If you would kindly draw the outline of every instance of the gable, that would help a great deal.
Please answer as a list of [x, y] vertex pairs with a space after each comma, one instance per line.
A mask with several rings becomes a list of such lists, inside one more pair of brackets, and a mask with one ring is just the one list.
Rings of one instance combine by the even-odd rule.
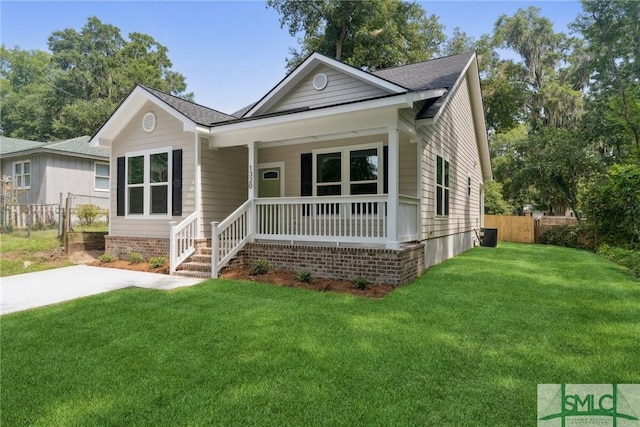
[[[276, 103], [263, 113], [273, 113], [333, 105], [385, 96], [392, 93], [384, 89], [323, 64], [321, 64], [308, 71], [307, 75], [291, 89]], [[315, 78], [323, 79], [322, 75], [326, 76], [326, 86], [317, 89], [313, 86]]]

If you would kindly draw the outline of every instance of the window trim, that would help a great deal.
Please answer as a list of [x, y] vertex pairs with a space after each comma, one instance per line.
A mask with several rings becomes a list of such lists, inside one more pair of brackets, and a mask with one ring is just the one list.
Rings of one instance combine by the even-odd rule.
[[[376, 195], [383, 194], [384, 184], [383, 142], [375, 142], [371, 143], [331, 147], [312, 150], [312, 197], [318, 197], [317, 192], [318, 183], [317, 178], [318, 169], [317, 158], [318, 154], [341, 153], [341, 196], [351, 196], [350, 188], [352, 184], [363, 183], [363, 181], [351, 181], [350, 176], [350, 153], [353, 151], [358, 151], [370, 149], [376, 149], [378, 160], [378, 175], [376, 180], [377, 190]], [[374, 182], [372, 180], [367, 182]]]
[[[108, 162], [95, 161], [94, 164], [94, 191], [99, 192], [108, 192], [110, 191], [111, 179], [110, 180], [111, 168], [110, 163]], [[106, 176], [104, 175], [98, 175], [97, 169], [97, 165], [104, 165], [108, 167], [109, 168], [109, 172]], [[106, 178], [107, 180], [107, 187], [106, 189], [98, 188], [96, 184], [97, 184], [97, 178]]]
[[[124, 153], [125, 163], [125, 169], [124, 173], [125, 185], [125, 215], [125, 219], [159, 219], [164, 220], [172, 218], [172, 209], [173, 155], [173, 148], [170, 146], [160, 148]], [[166, 184], [167, 188], [167, 213], [151, 214], [151, 188], [163, 183], [151, 183], [150, 174], [150, 155], [167, 153], [167, 180]], [[129, 184], [129, 159], [133, 157], [138, 157], [143, 156], [143, 184]], [[143, 213], [130, 213], [129, 198], [129, 188], [143, 187]]]
[[[13, 188], [17, 190], [26, 190], [31, 189], [31, 182], [33, 171], [32, 167], [32, 163], [30, 159], [26, 160], [18, 161], [12, 163], [13, 184]], [[31, 169], [28, 174], [24, 174], [24, 165], [28, 163]], [[21, 165], [21, 174], [17, 175], [15, 172], [17, 163]], [[24, 177], [28, 175], [29, 177], [29, 186], [24, 185]], [[18, 179], [17, 178], [18, 176], [22, 177], [22, 185], [18, 187], [17, 183]]]
[[[445, 219], [449, 218], [450, 214], [451, 188], [451, 166], [449, 158], [447, 154], [441, 152], [436, 154], [434, 169], [434, 210], [436, 219]], [[438, 184], [438, 158], [442, 159], [442, 184]], [[442, 188], [442, 212], [438, 213], [438, 187]]]

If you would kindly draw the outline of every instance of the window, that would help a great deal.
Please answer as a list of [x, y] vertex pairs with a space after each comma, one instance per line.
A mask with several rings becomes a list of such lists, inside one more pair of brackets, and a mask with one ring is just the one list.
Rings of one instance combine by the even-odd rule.
[[14, 163], [14, 174], [13, 181], [16, 189], [30, 189], [31, 185], [31, 161], [23, 161]]
[[449, 216], [449, 196], [450, 192], [449, 185], [449, 171], [450, 167], [449, 162], [442, 157], [438, 155], [436, 162], [436, 216]]
[[170, 150], [158, 152], [137, 153], [127, 156], [126, 166], [127, 186], [127, 215], [169, 215], [169, 168]]
[[471, 182], [471, 177], [468, 177], [468, 194], [469, 198], [471, 196], [472, 188]]
[[109, 191], [109, 185], [110, 169], [109, 164], [96, 162], [94, 165], [94, 189], [97, 191]]
[[382, 148], [382, 144], [345, 147], [314, 151], [316, 176], [315, 188], [317, 196], [355, 195], [376, 194], [381, 193], [381, 183], [379, 169]]

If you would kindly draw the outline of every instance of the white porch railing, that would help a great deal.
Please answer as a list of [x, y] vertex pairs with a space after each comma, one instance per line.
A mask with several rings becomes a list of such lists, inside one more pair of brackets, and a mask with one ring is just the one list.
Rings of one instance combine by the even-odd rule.
[[199, 235], [199, 216], [197, 211], [191, 214], [179, 223], [174, 221], [170, 222], [171, 227], [170, 232], [170, 274], [174, 273], [177, 267], [195, 251], [195, 242]]
[[420, 201], [418, 198], [402, 195], [400, 195], [398, 209], [397, 213], [398, 217], [397, 224], [397, 234], [399, 242], [407, 242], [419, 240], [419, 225], [420, 205]]
[[255, 238], [260, 239], [291, 241], [308, 241], [344, 243], [385, 243], [387, 236], [387, 217], [386, 212], [388, 195], [363, 195], [361, 196], [343, 196], [272, 198], [255, 199], [256, 224]]
[[217, 278], [220, 270], [232, 257], [236, 255], [251, 238], [252, 234], [252, 208], [253, 204], [251, 200], [248, 200], [238, 208], [222, 222], [212, 222], [212, 247], [211, 268], [212, 278]]

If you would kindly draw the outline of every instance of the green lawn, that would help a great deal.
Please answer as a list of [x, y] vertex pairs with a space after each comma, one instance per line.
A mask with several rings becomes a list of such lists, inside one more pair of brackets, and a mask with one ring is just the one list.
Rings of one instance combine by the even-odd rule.
[[6, 234], [0, 234], [0, 277], [37, 271], [60, 267], [73, 264], [61, 256], [51, 259], [52, 250], [60, 248], [59, 254], [62, 254], [62, 243], [58, 237], [57, 230], [50, 230], [32, 231], [29, 237], [26, 230], [22, 230]]
[[591, 253], [557, 247], [500, 243], [499, 248], [477, 248], [429, 270], [423, 277], [380, 300], [224, 280], [218, 280], [171, 292], [127, 289], [51, 307], [1, 317], [1, 426], [114, 425], [274, 425], [343, 425], [514, 426], [535, 425], [537, 383], [640, 383], [640, 282], [619, 267]]

